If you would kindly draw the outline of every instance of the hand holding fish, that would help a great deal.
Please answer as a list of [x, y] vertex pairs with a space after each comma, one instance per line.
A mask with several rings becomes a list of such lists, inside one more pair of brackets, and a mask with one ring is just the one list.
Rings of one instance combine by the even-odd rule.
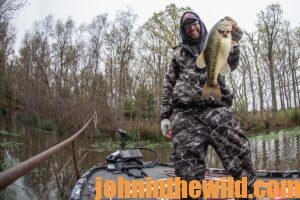
[[232, 38], [232, 44], [233, 46], [237, 46], [240, 39], [242, 38], [243, 32], [239, 27], [236, 21], [232, 18], [228, 16], [227, 16], [223, 19], [229, 20], [231, 22], [232, 26], [232, 33], [231, 31]]
[[235, 32], [238, 28], [237, 22], [232, 18], [228, 16], [225, 16], [225, 19], [230, 21], [232, 24], [232, 32]]

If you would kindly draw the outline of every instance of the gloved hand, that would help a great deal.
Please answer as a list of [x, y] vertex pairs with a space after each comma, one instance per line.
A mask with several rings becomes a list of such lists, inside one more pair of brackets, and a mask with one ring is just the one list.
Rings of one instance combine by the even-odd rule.
[[243, 32], [239, 27], [234, 31], [232, 33], [232, 40], [238, 42], [239, 42], [239, 41], [242, 37], [243, 36]]
[[232, 22], [232, 40], [238, 43], [241, 38], [242, 38], [243, 32], [238, 26], [236, 21], [230, 17], [228, 16], [227, 16], [224, 18]]
[[168, 119], [163, 119], [161, 122], [161, 130], [163, 134], [163, 136], [170, 138], [172, 137], [171, 124], [170, 120]]

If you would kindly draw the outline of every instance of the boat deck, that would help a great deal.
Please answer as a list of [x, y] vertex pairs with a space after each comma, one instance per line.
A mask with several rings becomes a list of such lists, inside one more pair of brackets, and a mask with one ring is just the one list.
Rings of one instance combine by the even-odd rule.
[[[121, 172], [108, 170], [107, 166], [104, 164], [99, 166], [95, 166], [88, 171], [79, 179], [72, 192], [71, 197], [72, 200], [83, 199], [95, 199], [96, 193], [96, 177], [102, 177], [102, 182], [105, 180], [111, 180], [115, 182], [117, 187], [118, 179], [120, 176], [124, 178], [124, 180], [137, 180], [142, 178], [137, 179]], [[147, 176], [151, 177], [153, 180], [166, 179], [171, 177], [175, 177], [175, 171], [173, 165], [169, 164], [159, 163], [157, 166], [149, 168], [144, 168], [143, 170]], [[282, 180], [280, 179], [289, 180], [300, 180], [300, 171], [279, 172], [275, 172], [259, 171], [257, 173], [257, 178], [261, 179], [266, 181], [271, 179]], [[228, 177], [229, 175], [225, 169], [219, 169], [210, 168], [206, 170], [205, 179], [212, 179], [217, 180], [222, 178], [220, 177]], [[102, 190], [104, 185], [102, 184]], [[112, 199], [117, 199], [116, 197]]]

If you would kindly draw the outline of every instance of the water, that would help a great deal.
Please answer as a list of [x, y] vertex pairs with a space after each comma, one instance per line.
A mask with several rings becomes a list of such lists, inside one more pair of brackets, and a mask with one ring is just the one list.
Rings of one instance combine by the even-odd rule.
[[[66, 198], [69, 197], [70, 191], [75, 182], [73, 159], [58, 179], [60, 187], [57, 187], [54, 169], [57, 174], [66, 162], [72, 156], [71, 151], [71, 144], [54, 156], [53, 159], [48, 160], [38, 167], [33, 170], [25, 176], [17, 180], [11, 188], [16, 191], [16, 195], [13, 199], [42, 199], [43, 196], [46, 199], [57, 199], [62, 197]], [[300, 127], [291, 129], [282, 130], [249, 138], [250, 140], [252, 155], [252, 161], [256, 170], [300, 170]], [[37, 130], [22, 127], [22, 128], [14, 131], [21, 133], [19, 137], [12, 136], [0, 137], [0, 141], [23, 143], [23, 145], [1, 151], [0, 158], [9, 161], [14, 165], [31, 157], [43, 151], [66, 138], [65, 136], [60, 136], [54, 133], [44, 132]], [[81, 173], [95, 165], [104, 161], [106, 156], [114, 151], [105, 151], [103, 152], [89, 152], [80, 165]], [[213, 149], [209, 148], [206, 160], [207, 167], [222, 167], [222, 164]], [[77, 151], [79, 147], [84, 147], [90, 144], [102, 142], [102, 138], [90, 138], [83, 136], [76, 141]], [[156, 148], [162, 162], [170, 162], [169, 157], [173, 150], [170, 146]], [[156, 157], [150, 153], [145, 152], [145, 160], [150, 160]], [[88, 151], [80, 149], [77, 154], [79, 159]], [[74, 178], [70, 181], [73, 174]]]

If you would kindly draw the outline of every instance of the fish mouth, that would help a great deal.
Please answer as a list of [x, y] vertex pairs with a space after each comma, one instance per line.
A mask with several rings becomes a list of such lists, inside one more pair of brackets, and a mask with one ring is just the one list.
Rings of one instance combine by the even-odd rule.
[[221, 21], [218, 26], [218, 31], [222, 36], [227, 38], [229, 33], [231, 33], [232, 29], [232, 23], [225, 19], [221, 20]]
[[227, 38], [229, 33], [232, 31], [224, 30], [226, 31], [222, 30], [218, 30], [220, 34]]

